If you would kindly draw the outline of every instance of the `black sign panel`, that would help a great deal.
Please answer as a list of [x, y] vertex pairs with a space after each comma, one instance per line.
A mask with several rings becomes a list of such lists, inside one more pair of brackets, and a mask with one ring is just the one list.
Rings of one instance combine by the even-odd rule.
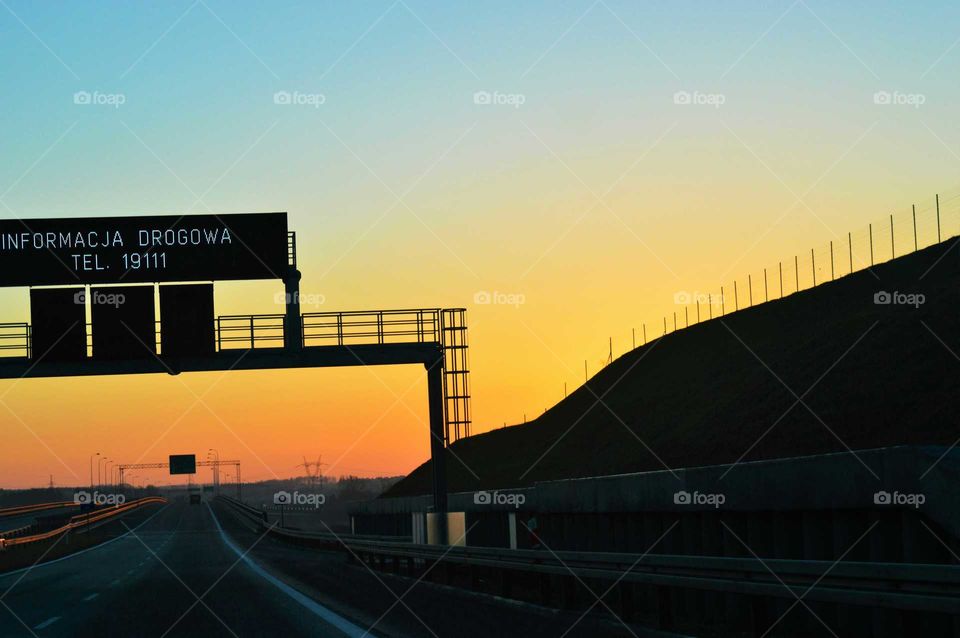
[[188, 284], [184, 285], [160, 285], [161, 346], [164, 357], [183, 357], [209, 355], [215, 353], [214, 308], [214, 295], [213, 284]]
[[90, 289], [89, 300], [91, 307], [93, 357], [97, 359], [124, 359], [151, 358], [156, 356], [156, 330], [154, 286], [139, 286], [94, 287]]
[[79, 360], [86, 358], [87, 349], [86, 340], [85, 295], [84, 288], [32, 289], [30, 293], [31, 330], [32, 340], [32, 356], [34, 360], [54, 361]]
[[171, 475], [184, 474], [196, 474], [196, 457], [191, 453], [186, 455], [169, 455], [169, 470]]
[[0, 286], [69, 285], [77, 284], [266, 279], [282, 279], [287, 268], [287, 213], [252, 213], [244, 214], [8, 220], [0, 220]]

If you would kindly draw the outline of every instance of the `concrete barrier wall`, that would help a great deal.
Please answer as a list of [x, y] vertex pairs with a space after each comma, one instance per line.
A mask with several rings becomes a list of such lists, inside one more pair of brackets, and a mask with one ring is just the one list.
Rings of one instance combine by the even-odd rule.
[[[940, 557], [943, 551], [923, 549], [934, 531], [950, 545], [960, 539], [960, 508], [955, 507], [960, 480], [960, 450], [941, 447], [901, 446], [881, 449], [697, 468], [544, 482], [528, 488], [450, 494], [449, 511], [467, 513], [468, 544], [528, 547], [536, 535], [565, 549], [595, 549], [599, 551], [645, 551], [674, 520], [679, 527], [664, 544], [678, 553], [716, 553], [732, 555], [734, 545], [746, 551], [733, 535], [758, 546], [767, 556], [826, 558], [874, 521], [885, 531], [879, 537], [894, 540], [878, 541], [872, 550], [857, 550], [896, 561]], [[429, 510], [429, 496], [379, 499], [353, 505], [350, 510], [358, 533], [411, 533], [400, 521]], [[507, 518], [514, 513], [513, 528]]]

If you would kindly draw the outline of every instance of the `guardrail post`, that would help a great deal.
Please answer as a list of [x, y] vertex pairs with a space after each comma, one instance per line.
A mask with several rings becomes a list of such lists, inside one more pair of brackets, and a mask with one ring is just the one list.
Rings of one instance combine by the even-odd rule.
[[511, 583], [512, 585], [512, 572], [507, 569], [498, 569], [498, 587], [500, 595], [505, 598], [509, 598], [512, 590]]
[[540, 600], [543, 605], [550, 606], [552, 598], [552, 579], [551, 574], [541, 573], [539, 579]]
[[667, 587], [660, 586], [656, 588], [656, 602], [657, 624], [658, 628], [666, 630], [672, 629], [675, 623], [673, 619], [671, 593]]
[[633, 592], [633, 586], [630, 582], [621, 582], [616, 586], [618, 587], [619, 615], [625, 621], [630, 621], [634, 615]]
[[563, 576], [561, 579], [561, 607], [564, 609], [572, 609], [575, 607], [577, 594], [577, 580], [572, 576]]

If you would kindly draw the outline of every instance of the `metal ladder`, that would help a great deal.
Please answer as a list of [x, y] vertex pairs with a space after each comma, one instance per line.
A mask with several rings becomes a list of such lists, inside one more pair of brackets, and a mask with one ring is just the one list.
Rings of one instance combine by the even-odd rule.
[[442, 309], [441, 314], [441, 344], [443, 349], [444, 363], [443, 385], [445, 429], [445, 441], [447, 445], [471, 435], [471, 423], [466, 313], [466, 309]]
[[288, 231], [288, 265], [295, 269], [297, 266], [297, 255], [296, 232], [292, 231]]

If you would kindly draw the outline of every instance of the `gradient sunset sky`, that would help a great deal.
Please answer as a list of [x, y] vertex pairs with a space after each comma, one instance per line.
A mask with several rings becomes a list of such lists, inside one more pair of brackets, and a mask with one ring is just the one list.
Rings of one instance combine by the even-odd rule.
[[[625, 2], [620, 0], [528, 2], [233, 2], [213, 1], [45, 3], [3, 0], [0, 4], [0, 140], [0, 215], [11, 218], [285, 211], [298, 235], [305, 311], [427, 307], [468, 307], [475, 433], [533, 418], [583, 382], [584, 360], [592, 375], [606, 359], [610, 336], [616, 357], [631, 346], [631, 329], [661, 334], [663, 317], [679, 310], [676, 297], [719, 289], [855, 231], [860, 251], [866, 225], [917, 205], [927, 219], [936, 192], [946, 199], [960, 192], [960, 129], [957, 124], [960, 5], [944, 2]], [[91, 453], [128, 463], [217, 448], [222, 458], [239, 458], [247, 480], [292, 476], [301, 458], [323, 456], [325, 473], [370, 475], [405, 474], [428, 456], [425, 376], [420, 366], [0, 382], [0, 487], [86, 483]], [[280, 282], [218, 284], [218, 314], [280, 313], [274, 301]], [[27, 289], [0, 290], [1, 321], [27, 321]], [[75, 104], [78, 91], [105, 103]]]

